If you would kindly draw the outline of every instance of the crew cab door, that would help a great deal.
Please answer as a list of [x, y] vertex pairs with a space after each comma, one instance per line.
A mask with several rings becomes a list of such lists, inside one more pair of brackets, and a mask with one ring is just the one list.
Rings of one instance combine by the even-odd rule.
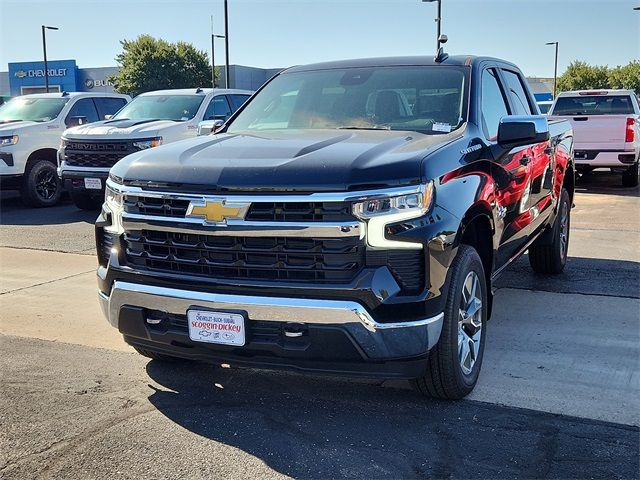
[[[550, 212], [546, 209], [550, 206], [553, 181], [553, 161], [553, 150], [549, 141], [545, 142], [532, 144], [523, 151], [525, 156], [520, 158], [520, 163], [527, 162], [529, 182], [525, 189], [522, 210], [529, 212], [530, 220], [534, 231], [539, 226]], [[502, 68], [501, 73], [514, 114], [526, 116], [537, 115], [538, 111], [534, 108], [535, 102], [527, 92], [528, 88], [525, 79], [520, 72]]]
[[551, 176], [546, 184], [544, 180], [549, 164], [549, 155], [544, 151], [547, 146], [534, 143], [510, 148], [502, 148], [498, 143], [498, 132], [501, 121], [511, 115], [532, 116], [532, 111], [527, 94], [519, 95], [512, 92], [517, 85], [509, 86], [497, 67], [490, 67], [483, 70], [481, 82], [481, 114], [482, 128], [487, 139], [495, 147], [491, 173], [496, 185], [495, 198], [496, 228], [499, 239], [496, 251], [496, 268], [503, 266], [524, 247], [539, 223], [539, 212], [535, 207], [540, 198], [544, 196], [543, 190], [551, 191]]

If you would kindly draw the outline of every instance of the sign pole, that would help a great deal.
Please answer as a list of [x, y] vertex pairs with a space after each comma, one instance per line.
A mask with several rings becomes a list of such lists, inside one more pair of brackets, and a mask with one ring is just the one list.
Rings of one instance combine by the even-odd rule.
[[47, 28], [43, 25], [41, 26], [42, 30], [42, 40], [43, 48], [44, 62], [45, 84], [45, 89], [46, 93], [49, 93], [49, 89], [48, 68], [47, 58], [46, 45], [46, 40], [45, 29]]

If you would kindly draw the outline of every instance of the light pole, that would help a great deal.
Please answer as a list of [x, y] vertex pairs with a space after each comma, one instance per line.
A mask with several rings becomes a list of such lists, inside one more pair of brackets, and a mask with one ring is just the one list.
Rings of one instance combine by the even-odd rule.
[[436, 55], [438, 51], [439, 51], [441, 42], [441, 0], [422, 0], [422, 2], [426, 3], [430, 3], [437, 2], [437, 16], [435, 20], [437, 27], [437, 32], [436, 36], [437, 42]]
[[230, 85], [229, 58], [229, 40], [228, 17], [228, 5], [227, 0], [224, 0], [224, 6], [225, 28], [225, 36], [224, 34], [225, 42], [225, 87], [230, 89]]
[[557, 42], [549, 42], [545, 44], [548, 45], [555, 45], [555, 57], [554, 76], [554, 80], [553, 97], [555, 100], [557, 88], [557, 80], [558, 58], [558, 52], [559, 42], [555, 41]]
[[42, 33], [43, 52], [44, 60], [45, 85], [46, 93], [49, 93], [48, 68], [47, 56], [46, 45], [46, 39], [45, 30], [59, 30], [59, 27], [41, 25]]
[[214, 34], [213, 25], [213, 16], [211, 16], [211, 44], [212, 52], [211, 50], [212, 72], [212, 88], [216, 88], [215, 79], [215, 38], [225, 38], [225, 36], [220, 35], [216, 35]]

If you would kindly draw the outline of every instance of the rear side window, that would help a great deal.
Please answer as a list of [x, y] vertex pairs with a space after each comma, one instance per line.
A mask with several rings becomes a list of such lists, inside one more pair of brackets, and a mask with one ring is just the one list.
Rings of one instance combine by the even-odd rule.
[[249, 95], [237, 94], [232, 94], [227, 96], [230, 100], [232, 104], [233, 110], [235, 111], [241, 107], [250, 97]]
[[552, 112], [552, 115], [587, 115], [634, 114], [634, 110], [632, 100], [630, 96], [616, 95], [584, 95], [573, 97], [566, 96], [558, 98]]
[[231, 109], [225, 95], [218, 95], [213, 98], [210, 103], [205, 113], [204, 120], [222, 119], [226, 120], [231, 113]]
[[507, 70], [503, 70], [503, 73], [505, 80], [514, 109], [514, 115], [532, 115], [532, 111], [521, 78], [517, 73]]
[[482, 127], [487, 139], [491, 140], [495, 140], [497, 136], [500, 119], [508, 114], [507, 106], [494, 69], [488, 69], [483, 72], [482, 77], [481, 107], [482, 117]]
[[94, 98], [94, 101], [98, 109], [98, 112], [101, 119], [104, 119], [106, 115], [113, 115], [119, 110], [127, 103], [125, 99], [121, 98], [113, 97], [106, 97], [102, 98]]
[[87, 123], [98, 121], [99, 117], [96, 108], [92, 99], [90, 98], [84, 98], [77, 101], [71, 108], [66, 118], [67, 124], [72, 117], [83, 117]]

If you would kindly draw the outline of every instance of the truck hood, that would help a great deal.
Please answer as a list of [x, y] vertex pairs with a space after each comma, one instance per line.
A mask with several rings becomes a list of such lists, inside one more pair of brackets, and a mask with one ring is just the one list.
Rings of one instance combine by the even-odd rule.
[[421, 161], [432, 151], [455, 138], [458, 134], [438, 135], [426, 135], [414, 132], [388, 131], [306, 130], [302, 131], [281, 131], [235, 134], [220, 134], [181, 141], [133, 154], [118, 162], [111, 170], [112, 175], [122, 178], [127, 183], [196, 191], [294, 191], [303, 192], [340, 191], [408, 185], [421, 182]]
[[141, 119], [135, 120], [120, 119], [122, 120], [110, 120], [95, 122], [70, 128], [65, 131], [65, 137], [97, 136], [109, 137], [114, 136], [137, 137], [137, 138], [161, 136], [163, 130], [173, 128], [184, 123], [171, 120]]
[[0, 135], [5, 136], [19, 134], [20, 130], [26, 127], [30, 127], [36, 125], [42, 125], [43, 123], [36, 122], [32, 121], [19, 121], [17, 122], [0, 123]]

